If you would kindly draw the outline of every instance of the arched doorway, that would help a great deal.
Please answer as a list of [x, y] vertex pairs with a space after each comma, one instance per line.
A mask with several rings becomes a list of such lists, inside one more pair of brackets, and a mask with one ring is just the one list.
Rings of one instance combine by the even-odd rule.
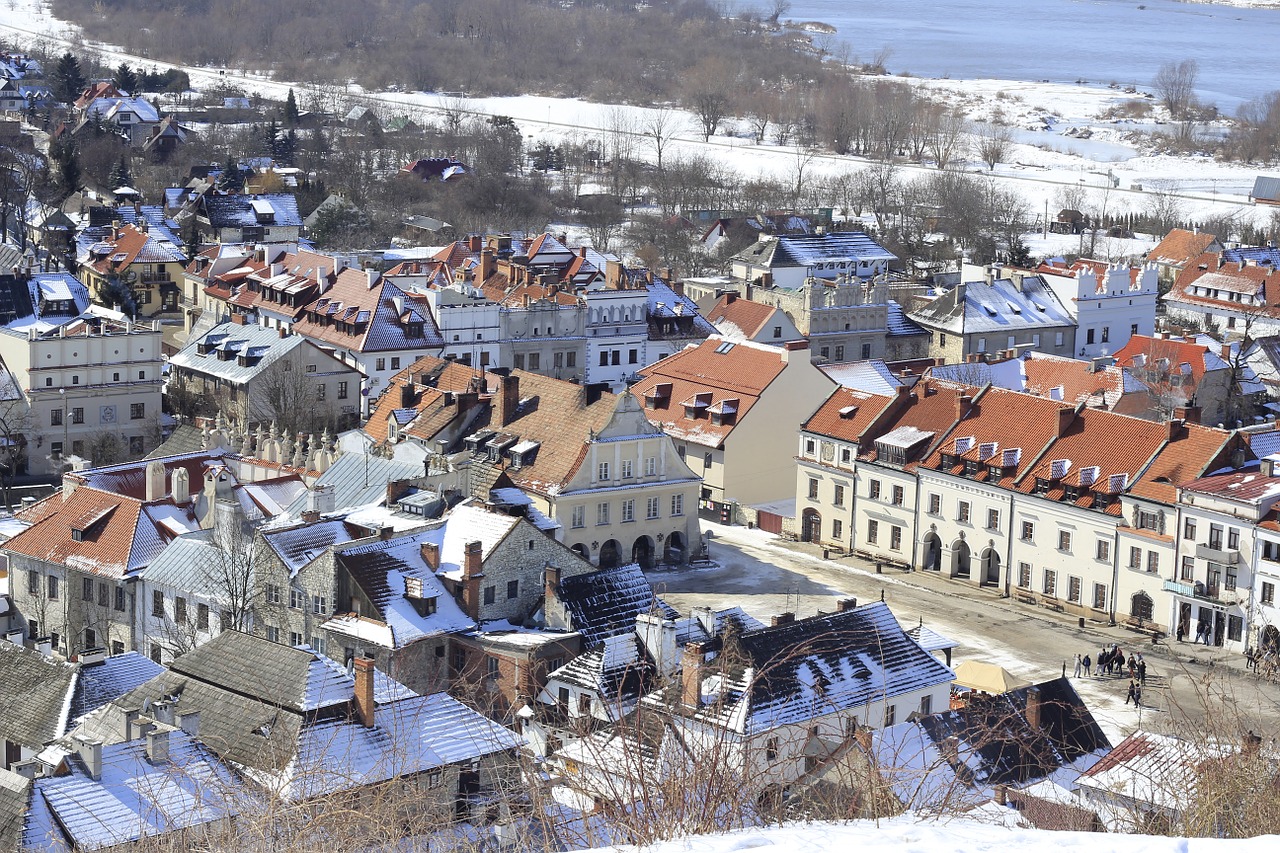
[[1154, 613], [1153, 601], [1147, 593], [1141, 591], [1134, 594], [1131, 598], [1130, 616], [1143, 621], [1152, 621]]
[[585, 560], [589, 560], [589, 553], [586, 545], [581, 543], [572, 545], [570, 550], [572, 550]]
[[653, 540], [648, 535], [642, 535], [635, 540], [632, 550], [632, 561], [640, 565], [641, 569], [647, 569], [652, 568], [655, 548]]
[[951, 578], [969, 578], [971, 574], [970, 560], [971, 556], [970, 549], [967, 543], [962, 539], [954, 543], [952, 547]]
[[609, 539], [600, 547], [599, 562], [599, 568], [612, 568], [620, 565], [620, 544], [615, 539]]
[[930, 571], [941, 571], [942, 551], [941, 541], [937, 533], [932, 531], [925, 536], [923, 543], [923, 558], [922, 569]]
[[802, 514], [801, 540], [805, 542], [816, 542], [820, 541], [821, 535], [821, 516], [817, 511], [811, 508], [806, 508]]
[[982, 584], [992, 586], [1000, 585], [1000, 558], [994, 548], [988, 547], [983, 552], [980, 559]]
[[679, 531], [675, 531], [668, 535], [665, 543], [663, 560], [669, 564], [676, 565], [685, 562], [687, 556], [685, 540], [683, 533]]

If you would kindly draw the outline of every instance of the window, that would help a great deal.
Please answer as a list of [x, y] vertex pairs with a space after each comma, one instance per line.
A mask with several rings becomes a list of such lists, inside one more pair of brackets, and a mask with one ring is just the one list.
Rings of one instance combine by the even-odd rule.
[[1071, 548], [1071, 531], [1061, 530], [1059, 531], [1058, 546], [1058, 551], [1070, 552]]
[[986, 528], [989, 530], [998, 530], [999, 526], [999, 522], [1000, 514], [998, 509], [989, 509], [987, 515], [987, 521]]
[[303, 638], [301, 633], [295, 632], [289, 632], [289, 644], [292, 646], [299, 646], [303, 644]]
[[840, 345], [836, 345], [834, 349], [834, 356], [835, 360], [839, 362], [844, 360], [844, 346]]
[[164, 617], [165, 613], [164, 600], [164, 593], [160, 590], [154, 590], [152, 597], [152, 615], [155, 617]]
[[867, 542], [870, 544], [876, 544], [878, 539], [878, 521], [874, 520], [870, 520], [868, 523]]
[[1195, 566], [1194, 561], [1194, 557], [1190, 556], [1184, 556], [1181, 563], [1180, 578], [1182, 581], [1191, 582], [1194, 578], [1194, 572]]
[[1086, 344], [1091, 345], [1095, 343], [1095, 331], [1093, 328], [1089, 328], [1086, 333]]
[[1132, 569], [1140, 569], [1142, 564], [1142, 550], [1138, 547], [1131, 547], [1128, 566]]
[[179, 596], [175, 598], [174, 622], [179, 625], [185, 625], [187, 621], [187, 603], [184, 597]]
[[1110, 561], [1110, 541], [1098, 539], [1096, 543], [1095, 554], [1095, 559], [1099, 561]]
[[1047, 569], [1044, 570], [1042, 591], [1044, 595], [1051, 597], [1056, 597], [1057, 584], [1056, 571]]
[[338, 399], [343, 400], [348, 399], [349, 389], [349, 382], [344, 380], [338, 382], [337, 397]]
[[808, 481], [808, 495], [809, 499], [818, 499], [818, 492], [819, 484], [817, 479], [811, 477]]
[[655, 519], [659, 517], [659, 499], [656, 497], [651, 497], [646, 500], [646, 519]]
[[328, 613], [327, 604], [327, 599], [325, 596], [317, 595], [313, 595], [312, 600], [312, 612], [317, 615], [325, 615]]
[[683, 512], [683, 495], [673, 495], [671, 503], [671, 516], [682, 516]]
[[766, 740], [765, 749], [765, 757], [767, 762], [773, 762], [777, 760], [778, 756], [778, 738], [774, 737]]
[[1028, 563], [1023, 562], [1019, 564], [1017, 585], [1021, 588], [1025, 589], [1029, 589], [1031, 585], [1032, 566]]
[[290, 588], [290, 607], [297, 610], [305, 609], [305, 595], [301, 590]]
[[872, 355], [872, 348], [871, 344], [867, 343], [861, 345], [861, 359], [865, 361], [871, 359]]
[[774, 326], [772, 332], [772, 336], [774, 339], [778, 339], [782, 337], [782, 326]]
[[1240, 641], [1242, 637], [1243, 618], [1238, 615], [1228, 615], [1227, 638], [1232, 641]]
[[145, 418], [145, 403], [130, 403], [130, 418], [133, 420], [139, 420]]
[[[317, 365], [313, 364], [307, 364], [305, 371], [307, 373], [317, 373]], [[288, 364], [286, 361], [286, 365]]]
[[899, 526], [891, 526], [890, 550], [899, 551], [901, 550], [902, 532], [902, 528]]
[[92, 602], [94, 597], [94, 581], [90, 578], [82, 578], [82, 600], [88, 602]]
[[608, 462], [602, 462], [598, 464], [598, 480], [610, 480], [610, 466]]
[[507, 581], [507, 599], [510, 600], [518, 598], [519, 594], [519, 579]]
[[1211, 523], [1209, 535], [1209, 547], [1216, 550], [1222, 550], [1223, 533], [1223, 529], [1221, 525]]
[[635, 520], [634, 513], [635, 503], [634, 499], [628, 499], [621, 502], [621, 522], [632, 522]]
[[207, 631], [209, 628], [209, 608], [207, 604], [200, 603], [197, 607], [197, 629]]
[[881, 493], [881, 481], [873, 479], [869, 483], [869, 497], [874, 500], [879, 500]]
[[1109, 326], [1103, 326], [1101, 332], [1101, 343], [1109, 343]]
[[581, 506], [576, 506], [572, 508], [571, 519], [571, 526], [574, 528], [581, 528], [585, 526], [585, 507]]
[[124, 612], [126, 608], [125, 605], [125, 588], [121, 586], [115, 588], [114, 597], [114, 609], [119, 612]]
[[1107, 585], [1100, 583], [1093, 583], [1093, 601], [1092, 605], [1094, 609], [1101, 610], [1105, 610], [1107, 606]]
[[650, 477], [656, 475], [656, 457], [647, 457], [645, 461], [645, 476]]
[[1064, 342], [1064, 334], [1061, 330], [1055, 333], [1055, 347], [1062, 347]]
[[1233, 527], [1228, 529], [1227, 542], [1228, 549], [1235, 550], [1239, 550], [1239, 529]]
[[884, 721], [884, 727], [889, 727], [896, 724], [896, 705], [890, 704], [885, 708]]
[[1161, 518], [1159, 513], [1153, 512], [1139, 511], [1137, 519], [1137, 526], [1141, 529], [1159, 530], [1161, 525]]
[[957, 520], [961, 523], [969, 523], [970, 519], [971, 509], [970, 503], [966, 501], [959, 502]]
[[390, 364], [392, 370], [398, 370], [401, 365], [401, 361], [400, 357], [391, 357]]
[[59, 578], [54, 575], [49, 575], [47, 578], [47, 596], [49, 600], [57, 600], [59, 597]]
[[58, 426], [63, 424], [63, 409], [54, 409], [50, 411], [50, 426]]
[[602, 502], [597, 505], [597, 525], [606, 525], [610, 523], [610, 514], [609, 510], [610, 506], [607, 502]]
[[1028, 542], [1032, 541], [1034, 537], [1034, 523], [1029, 521], [1023, 521], [1021, 527], [1021, 541]]
[[327, 386], [323, 383], [321, 383], [316, 385], [316, 396], [317, 400], [322, 401], [326, 399], [327, 393]]
[[1236, 565], [1227, 565], [1225, 573], [1224, 587], [1228, 590], [1235, 590], [1237, 585], [1238, 577], [1238, 571]]
[[939, 494], [930, 494], [928, 497], [928, 513], [932, 515], [939, 515], [941, 512], [941, 498]]
[[630, 460], [625, 460], [621, 462], [620, 471], [621, 478], [628, 479], [633, 477], [633, 462]]
[[841, 450], [840, 459], [841, 463], [847, 464], [852, 461], [852, 456], [850, 448], [842, 448]]
[[277, 585], [267, 584], [265, 588], [265, 597], [268, 604], [281, 604], [282, 596], [281, 588]]
[[40, 584], [39, 580], [40, 576], [38, 572], [34, 570], [28, 570], [27, 577], [27, 590], [29, 595], [39, 595]]
[[844, 507], [844, 487], [838, 484], [834, 486], [834, 505], [838, 507]]
[[1271, 582], [1262, 582], [1261, 589], [1260, 600], [1262, 604], [1270, 605], [1274, 605], [1275, 589], [1275, 584]]
[[150, 659], [157, 664], [162, 664], [162, 650], [160, 645], [156, 643], [151, 643], [149, 649], [149, 653]]
[[709, 468], [712, 464], [712, 453], [707, 451], [704, 455], [703, 465], [704, 463], [704, 469]]
[[61, 458], [63, 451], [63, 442], [59, 441], [50, 442], [50, 451], [52, 456], [56, 458]]
[[905, 492], [903, 487], [895, 485], [892, 491], [892, 503], [896, 506], [902, 506], [905, 499]]
[[1155, 551], [1149, 551], [1147, 554], [1147, 572], [1153, 574], [1159, 573], [1159, 554]]
[[919, 713], [922, 715], [930, 715], [932, 712], [932, 695], [924, 695], [920, 701], [920, 708]]
[[609, 355], [608, 351], [600, 351], [599, 366], [609, 366]]
[[71, 424], [84, 424], [84, 409], [81, 407], [74, 407], [71, 411]]
[[639, 359], [638, 358], [638, 350], [634, 349], [630, 349], [628, 356], [628, 364], [637, 364]]
[[842, 539], [843, 527], [842, 521], [837, 519], [838, 520], [833, 520], [832, 527], [832, 536], [834, 540], [838, 541]]
[[805, 456], [814, 456], [816, 452], [816, 444], [814, 440], [810, 439], [806, 439], [804, 447]]
[[375, 369], [378, 371], [383, 371], [386, 367], [386, 358], [377, 358], [375, 363], [376, 365]]
[[1068, 601], [1079, 604], [1081, 602], [1082, 588], [1082, 581], [1080, 577], [1074, 576], [1069, 576], [1068, 581]]
[[528, 370], [535, 371], [540, 369], [540, 353], [530, 353], [528, 356]]
[[496, 600], [496, 586], [490, 585], [483, 588], [483, 604], [488, 605], [493, 605]]

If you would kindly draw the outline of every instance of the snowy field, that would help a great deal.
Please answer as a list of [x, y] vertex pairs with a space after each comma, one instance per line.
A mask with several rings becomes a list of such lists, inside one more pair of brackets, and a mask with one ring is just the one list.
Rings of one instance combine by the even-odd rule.
[[[964, 110], [971, 120], [981, 122], [997, 118], [1012, 127], [1016, 140], [1006, 161], [990, 172], [993, 180], [1020, 193], [1034, 216], [1055, 215], [1066, 191], [1083, 191], [1088, 207], [1105, 207], [1113, 215], [1142, 211], [1151, 204], [1151, 189], [1175, 195], [1182, 216], [1196, 221], [1232, 215], [1242, 224], [1266, 225], [1274, 209], [1252, 205], [1246, 198], [1259, 169], [1215, 162], [1210, 158], [1145, 153], [1133, 133], [1155, 125], [1105, 118], [1108, 111], [1144, 94], [1115, 88], [1057, 83], [1022, 83], [1003, 80], [941, 80], [895, 78], [925, 88]], [[196, 87], [225, 81], [243, 86], [247, 92], [282, 99], [292, 87], [300, 98], [322, 98], [328, 108], [344, 112], [358, 99], [386, 115], [407, 114], [428, 118], [446, 108], [512, 117], [531, 144], [605, 137], [609, 128], [624, 124], [635, 134], [635, 156], [656, 159], [652, 141], [642, 130], [656, 110], [537, 96], [460, 99], [432, 93], [364, 92], [354, 85], [324, 90], [232, 69], [187, 69]], [[745, 121], [727, 120], [721, 133], [704, 142], [690, 114], [671, 111], [679, 130], [663, 154], [664, 158], [704, 157], [744, 175], [792, 181], [802, 156], [793, 148], [754, 143]], [[9, 0], [0, 6], [0, 29], [19, 39], [72, 40], [75, 34], [69, 25], [50, 17], [39, 0]], [[868, 160], [848, 156], [820, 155], [805, 167], [810, 176], [831, 176], [867, 168]], [[1045, 255], [1077, 251], [1079, 239], [1068, 235], [1027, 235], [1032, 252]], [[1150, 239], [1101, 241], [1096, 254], [1113, 257], [1138, 255], [1152, 244]], [[125, 60], [149, 67], [169, 67], [143, 57], [131, 57], [99, 44], [112, 65]], [[927, 167], [904, 165], [901, 171], [906, 178], [931, 172]], [[983, 165], [971, 161], [966, 167], [985, 174]]]
[[[781, 851], [788, 853], [827, 853], [834, 850], [856, 850], [860, 853], [1003, 853], [1014, 848], [1022, 853], [1173, 853], [1239, 853], [1249, 848], [1267, 850], [1278, 841], [1274, 835], [1248, 839], [1187, 839], [1138, 835], [1040, 831], [997, 824], [993, 812], [989, 824], [968, 818], [953, 818], [942, 821], [926, 821], [910, 815], [879, 821], [853, 821], [845, 823], [788, 824], [780, 827], [684, 838], [642, 848], [620, 847], [602, 849], [651, 853], [735, 853], [746, 850]], [[1011, 820], [1018, 813], [1008, 810]]]

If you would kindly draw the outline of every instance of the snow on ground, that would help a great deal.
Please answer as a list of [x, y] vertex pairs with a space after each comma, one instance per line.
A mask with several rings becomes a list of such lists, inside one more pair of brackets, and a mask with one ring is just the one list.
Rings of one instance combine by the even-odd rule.
[[[997, 118], [1011, 126], [1016, 140], [1006, 161], [990, 172], [993, 182], [1021, 193], [1033, 216], [1055, 215], [1068, 191], [1084, 192], [1086, 207], [1107, 209], [1113, 216], [1149, 208], [1152, 188], [1176, 195], [1182, 215], [1195, 221], [1234, 214], [1241, 223], [1264, 225], [1274, 209], [1252, 205], [1247, 197], [1258, 170], [1253, 167], [1218, 163], [1209, 158], [1143, 153], [1133, 131], [1158, 128], [1159, 109], [1141, 122], [1106, 118], [1107, 113], [1128, 101], [1147, 98], [1143, 93], [1097, 86], [993, 80], [931, 80], [903, 77], [894, 79], [925, 88], [962, 109], [977, 123]], [[283, 99], [291, 87], [302, 97], [319, 97], [329, 101], [328, 108], [344, 113], [356, 96], [386, 114], [406, 113], [427, 116], [458, 107], [482, 115], [506, 115], [515, 121], [530, 143], [604, 139], [612, 128], [624, 128], [634, 141], [635, 157], [656, 160], [651, 130], [654, 118], [665, 111], [678, 129], [663, 159], [701, 157], [746, 176], [793, 181], [799, 167], [815, 178], [862, 170], [870, 164], [866, 159], [827, 154], [810, 157], [789, 147], [755, 143], [744, 122], [729, 120], [721, 133], [704, 142], [692, 115], [683, 111], [591, 103], [576, 99], [533, 96], [458, 99], [435, 93], [363, 92], [356, 86], [319, 88], [230, 69], [186, 68], [196, 87], [218, 82], [242, 85], [248, 92]], [[72, 39], [73, 27], [48, 15], [41, 0], [8, 0], [0, 6], [0, 28], [21, 38]], [[1080, 251], [1079, 239], [1067, 235], [1027, 236], [1033, 253], [1048, 255]], [[1105, 240], [1094, 254], [1115, 257], [1140, 254], [1153, 242]], [[164, 63], [114, 52], [109, 65], [127, 58], [145, 66], [169, 67]], [[902, 165], [905, 179], [930, 174], [929, 167]], [[966, 168], [983, 173], [982, 164], [969, 162]], [[1264, 5], [1263, 0], [1238, 0], [1245, 5]]]
[[647, 853], [735, 853], [746, 850], [773, 850], [788, 853], [828, 853], [833, 850], [857, 850], [861, 853], [1004, 853], [1012, 848], [1027, 853], [1237, 853], [1254, 849], [1260, 853], [1276, 842], [1275, 835], [1248, 839], [1184, 839], [1152, 836], [1044, 831], [982, 822], [962, 816], [934, 822], [910, 814], [888, 820], [835, 823], [790, 824], [721, 834], [687, 837], [640, 848], [630, 847], [598, 848], [621, 851], [643, 850]]

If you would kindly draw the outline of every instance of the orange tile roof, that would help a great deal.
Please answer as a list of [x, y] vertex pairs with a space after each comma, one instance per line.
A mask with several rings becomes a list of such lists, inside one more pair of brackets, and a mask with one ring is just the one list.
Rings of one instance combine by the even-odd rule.
[[958, 385], [922, 378], [913, 386], [908, 394], [900, 400], [900, 405], [890, 405], [876, 423], [863, 434], [865, 446], [861, 448], [861, 458], [875, 462], [878, 457], [872, 440], [898, 429], [908, 428], [934, 434], [925, 450], [929, 449], [954, 426], [958, 414], [960, 397], [972, 395], [973, 389]]
[[118, 229], [111, 239], [106, 239], [101, 242], [111, 248], [105, 255], [93, 256], [89, 266], [101, 275], [105, 276], [128, 267], [133, 263], [151, 239], [150, 235], [131, 224], [127, 224]]
[[840, 385], [823, 404], [800, 428], [804, 431], [845, 441], [857, 443], [861, 441], [863, 434], [890, 405], [894, 403], [895, 397], [874, 394], [845, 387]]
[[1104, 405], [1109, 408], [1124, 394], [1124, 375], [1120, 368], [1113, 366], [1095, 369], [1091, 362], [1031, 353], [1023, 361], [1023, 368], [1026, 378], [1026, 391], [1037, 396], [1049, 397], [1054, 388], [1062, 387], [1062, 401], [1072, 403], [1084, 402], [1089, 405]]
[[1147, 260], [1157, 263], [1179, 267], [1187, 265], [1207, 250], [1217, 240], [1214, 235], [1206, 233], [1197, 233], [1183, 229], [1174, 228], [1160, 242], [1147, 253]]
[[[1277, 270], [1269, 265], [1247, 264], [1222, 260], [1220, 255], [1209, 253], [1200, 256], [1192, 263], [1181, 270], [1165, 298], [1210, 307], [1220, 307], [1239, 312], [1258, 310], [1274, 316], [1280, 309], [1280, 283], [1277, 279]], [[1229, 293], [1243, 293], [1253, 296], [1262, 295], [1265, 300], [1264, 306], [1246, 305], [1228, 298], [1216, 298], [1192, 292], [1195, 285]]]
[[748, 339], [754, 338], [770, 320], [778, 309], [774, 307], [741, 298], [734, 294], [724, 294], [705, 316], [707, 320], [719, 329], [722, 324], [731, 324], [741, 331]]
[[[975, 396], [965, 416], [952, 426], [946, 437], [922, 463], [927, 468], [941, 468], [942, 454], [957, 455], [961, 461], [994, 464], [1006, 450], [1018, 450], [1017, 461], [1007, 467], [999, 483], [1007, 487], [1012, 486], [1037, 462], [1044, 449], [1057, 438], [1060, 420], [1072, 418], [1075, 406], [995, 387], [989, 387]], [[994, 451], [992, 457], [982, 458], [994, 443]], [[959, 473], [964, 467], [956, 464], [952, 473]]]
[[[782, 349], [754, 344], [730, 342], [718, 337], [712, 337], [657, 362], [641, 371], [641, 380], [631, 388], [637, 398], [657, 400], [653, 408], [645, 407], [649, 420], [673, 437], [714, 448], [720, 446], [750, 411], [766, 388], [785, 368]], [[726, 423], [712, 424], [708, 412], [727, 403], [736, 404], [736, 414]], [[689, 417], [684, 404], [695, 399], [699, 400], [701, 412], [698, 417]]]
[[[1123, 368], [1139, 368], [1135, 358], [1141, 356], [1144, 360], [1143, 369], [1150, 370], [1161, 359], [1167, 360], [1169, 372], [1180, 369], [1183, 364], [1188, 365], [1194, 386], [1185, 388], [1188, 399], [1194, 393], [1193, 388], [1200, 383], [1206, 373], [1206, 355], [1210, 350], [1208, 346], [1180, 338], [1164, 338], [1141, 335], [1133, 335], [1123, 348], [1114, 353], [1116, 364]], [[1141, 379], [1143, 374], [1139, 371], [1136, 375]]]
[[1235, 448], [1244, 444], [1243, 440], [1231, 432], [1196, 424], [1183, 424], [1176, 437], [1153, 461], [1143, 473], [1136, 484], [1131, 485], [1130, 494], [1171, 505], [1176, 501], [1176, 487], [1227, 463]]
[[[19, 515], [32, 525], [3, 544], [4, 550], [43, 561], [67, 566], [117, 580], [146, 565], [178, 534], [196, 526], [188, 507], [175, 507], [170, 503], [147, 504], [140, 500], [80, 485], [68, 495], [60, 491]], [[164, 524], [166, 518], [175, 518], [176, 524]], [[67, 589], [66, 595], [78, 593]]]
[[[1088, 507], [1093, 505], [1092, 492], [1112, 493], [1111, 477], [1122, 475], [1125, 489], [1136, 480], [1169, 439], [1170, 429], [1168, 425], [1086, 408], [1077, 413], [1060, 438], [1056, 439], [1036, 463], [1026, 471], [1016, 487], [1028, 494], [1037, 489], [1037, 480], [1054, 481], [1045, 497], [1052, 500], [1061, 500], [1066, 486], [1081, 490], [1076, 505]], [[1064, 476], [1054, 477], [1054, 466], [1061, 467], [1064, 461], [1068, 464]]]

